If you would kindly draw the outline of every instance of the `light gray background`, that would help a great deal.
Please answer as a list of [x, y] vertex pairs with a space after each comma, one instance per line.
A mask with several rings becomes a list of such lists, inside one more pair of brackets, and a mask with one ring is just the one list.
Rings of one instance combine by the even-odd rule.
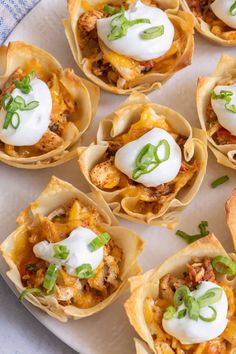
[[68, 347], [50, 332], [27, 311], [25, 309], [23, 305], [19, 303], [18, 299], [5, 283], [0, 275], [0, 354], [75, 354], [76, 352]]

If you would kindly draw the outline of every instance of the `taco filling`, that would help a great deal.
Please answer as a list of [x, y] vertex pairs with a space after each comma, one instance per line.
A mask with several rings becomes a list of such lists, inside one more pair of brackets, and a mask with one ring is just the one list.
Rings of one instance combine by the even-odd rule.
[[173, 129], [164, 116], [160, 116], [150, 107], [144, 106], [139, 120], [132, 124], [126, 132], [106, 141], [107, 147], [103, 160], [96, 164], [90, 172], [90, 179], [93, 185], [102, 190], [108, 192], [121, 191], [115, 198], [121, 200], [126, 197], [137, 197], [135, 205], [132, 205], [132, 212], [143, 214], [156, 214], [168, 205], [172, 199], [174, 199], [181, 189], [190, 184], [199, 169], [198, 163], [194, 157], [189, 161], [185, 161], [183, 151], [187, 138], [179, 134]]
[[177, 276], [173, 274], [167, 274], [160, 279], [159, 292], [158, 298], [146, 297], [144, 304], [144, 313], [145, 319], [154, 341], [154, 345], [157, 353], [182, 353], [191, 354], [204, 353], [219, 354], [230, 353], [232, 349], [236, 347], [236, 300], [234, 283], [226, 278], [236, 274], [236, 263], [229, 258], [224, 256], [219, 256], [212, 258], [206, 256], [202, 258], [194, 257], [190, 262], [181, 276]]
[[[86, 58], [89, 62], [87, 69], [92, 72], [92, 74], [101, 79], [106, 83], [120, 89], [127, 89], [134, 86], [145, 74], [154, 72], [163, 74], [174, 71], [181, 56], [186, 48], [187, 39], [183, 35], [183, 28], [180, 22], [185, 19], [179, 20], [177, 16], [168, 16], [166, 12], [159, 8], [156, 2], [152, 1], [138, 1], [131, 3], [127, 1], [120, 4], [94, 4], [82, 2], [83, 11], [78, 18], [77, 26], [78, 44], [83, 58]], [[187, 65], [187, 61], [182, 67]]]
[[216, 0], [186, 0], [191, 10], [195, 17], [206, 22], [209, 27], [210, 31], [215, 35], [225, 40], [236, 40], [236, 19], [235, 15], [236, 11], [236, 2], [233, 0], [228, 1]]
[[210, 137], [214, 140], [217, 145], [221, 145], [236, 144], [236, 79], [232, 79], [226, 81], [218, 82], [217, 86], [215, 86], [211, 93], [211, 98], [209, 102], [206, 111], [207, 123], [207, 132]]
[[24, 237], [19, 240], [15, 239], [15, 247], [11, 256], [19, 271], [22, 283], [26, 289], [20, 295], [21, 300], [26, 294], [31, 293], [37, 296], [54, 296], [60, 305], [65, 306], [72, 305], [82, 309], [91, 308], [104, 300], [118, 288], [121, 282], [120, 276], [123, 253], [122, 249], [112, 240], [112, 236], [101, 226], [104, 222], [103, 218], [94, 207], [85, 205], [76, 199], [68, 205], [62, 207], [55, 210], [46, 217], [38, 215], [32, 226], [28, 226]]
[[59, 72], [53, 72], [49, 75], [37, 59], [33, 59], [25, 63], [24, 68], [18, 68], [8, 79], [5, 83], [0, 92], [0, 150], [11, 157], [24, 158], [43, 155], [62, 146], [65, 142], [68, 124], [72, 120], [72, 116], [76, 109], [76, 103], [61, 82]]

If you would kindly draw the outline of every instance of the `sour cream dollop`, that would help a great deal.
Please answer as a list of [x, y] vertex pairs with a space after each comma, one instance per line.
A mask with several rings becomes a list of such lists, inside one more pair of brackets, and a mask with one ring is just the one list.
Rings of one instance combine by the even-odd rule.
[[[91, 252], [88, 246], [91, 241], [97, 236], [93, 231], [87, 228], [82, 227], [78, 227], [70, 233], [69, 237], [62, 241], [55, 243], [50, 243], [46, 241], [43, 241], [37, 244], [33, 247], [33, 251], [35, 255], [39, 258], [54, 264], [59, 268], [63, 265], [65, 267], [67, 272], [72, 275], [75, 275], [76, 268], [84, 264], [90, 264], [93, 270], [97, 268], [101, 262], [103, 258], [103, 247], [102, 247], [95, 251]], [[66, 246], [69, 251], [69, 256], [65, 260], [54, 257], [54, 245], [62, 245]]]
[[[149, 60], [157, 58], [165, 54], [170, 48], [172, 44], [174, 36], [174, 27], [165, 12], [158, 8], [145, 5], [139, 0], [138, 0], [124, 13], [126, 18], [130, 21], [142, 18], [146, 18], [150, 20], [150, 24], [146, 23], [137, 24], [128, 28], [127, 33], [124, 37], [111, 41], [107, 37], [111, 30], [110, 23], [117, 15], [106, 18], [100, 19], [97, 22], [97, 28], [98, 36], [106, 45], [109, 48], [113, 51], [135, 59], [139, 61]], [[151, 39], [146, 40], [141, 38], [140, 35], [143, 31], [155, 26], [161, 26], [164, 25], [164, 32], [161, 36]]]
[[32, 90], [27, 94], [22, 93], [18, 88], [15, 88], [11, 94], [14, 99], [18, 96], [23, 98], [27, 104], [33, 101], [38, 101], [39, 105], [35, 108], [31, 110], [23, 111], [17, 111], [20, 117], [20, 122], [19, 126], [15, 130], [10, 123], [7, 129], [3, 129], [3, 127], [6, 115], [6, 111], [2, 108], [0, 111], [0, 140], [7, 144], [17, 146], [30, 146], [36, 144], [42, 137], [47, 130], [50, 123], [50, 117], [52, 109], [52, 99], [49, 88], [42, 80], [36, 78], [31, 81]]
[[211, 4], [211, 8], [214, 14], [226, 24], [231, 27], [235, 29], [236, 29], [236, 16], [230, 13], [230, 9], [231, 7], [235, 2], [235, 0], [216, 0]]
[[[181, 305], [176, 313], [172, 319], [168, 320], [163, 319], [162, 324], [165, 331], [179, 340], [183, 344], [196, 344], [211, 340], [217, 337], [222, 334], [226, 327], [228, 322], [227, 317], [228, 305], [228, 301], [224, 290], [216, 284], [212, 282], [203, 281], [198, 289], [191, 292], [191, 295], [197, 298], [204, 294], [207, 291], [213, 288], [220, 288], [223, 290], [221, 299], [217, 302], [211, 305], [216, 311], [217, 315], [215, 320], [211, 322], [204, 321], [199, 318], [197, 321], [190, 319], [187, 315], [179, 320], [177, 317], [178, 312], [186, 308], [184, 304]], [[212, 311], [209, 307], [205, 307], [200, 310], [201, 315], [207, 318], [212, 317]]]
[[[115, 163], [116, 167], [130, 178], [132, 179], [133, 172], [136, 167], [136, 159], [140, 152], [146, 145], [150, 143], [157, 147], [161, 140], [165, 140], [169, 143], [170, 149], [170, 154], [169, 159], [161, 163], [152, 171], [146, 174], [141, 175], [136, 181], [148, 187], [155, 187], [164, 183], [172, 181], [177, 175], [180, 169], [181, 165], [182, 156], [180, 147], [178, 145], [170, 134], [164, 130], [160, 128], [155, 128], [150, 131], [138, 139], [131, 142], [125, 145], [116, 152], [115, 159]], [[163, 146], [158, 151], [159, 159], [163, 159], [165, 155], [165, 150]]]
[[231, 85], [229, 86], [217, 86], [213, 89], [216, 95], [220, 95], [221, 90], [222, 91], [230, 91], [232, 94], [230, 103], [226, 106], [226, 101], [223, 99], [217, 99], [211, 98], [211, 101], [212, 107], [217, 116], [219, 123], [232, 134], [236, 136], [236, 113], [234, 113], [230, 111], [225, 107], [229, 107], [233, 105], [236, 106], [236, 85]]

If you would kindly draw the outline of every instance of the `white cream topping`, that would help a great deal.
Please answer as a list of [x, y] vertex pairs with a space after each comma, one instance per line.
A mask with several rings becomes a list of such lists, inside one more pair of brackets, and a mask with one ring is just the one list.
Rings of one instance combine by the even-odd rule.
[[36, 144], [42, 137], [47, 130], [50, 123], [50, 117], [52, 109], [52, 98], [48, 86], [41, 80], [36, 78], [31, 81], [32, 90], [27, 94], [22, 93], [18, 88], [15, 88], [11, 94], [14, 99], [18, 96], [23, 98], [27, 104], [33, 101], [38, 101], [39, 105], [35, 108], [31, 110], [25, 111], [18, 111], [20, 118], [20, 123], [17, 129], [14, 129], [10, 123], [7, 129], [3, 129], [3, 127], [6, 115], [6, 111], [2, 108], [0, 111], [0, 140], [7, 144], [17, 146], [28, 146]]
[[[33, 249], [34, 254], [39, 258], [54, 264], [59, 268], [63, 265], [65, 267], [67, 272], [72, 275], [75, 275], [76, 268], [84, 264], [90, 264], [93, 270], [97, 268], [101, 262], [103, 258], [103, 247], [102, 247], [95, 251], [91, 252], [88, 246], [91, 241], [97, 236], [93, 231], [87, 228], [82, 227], [78, 227], [70, 233], [69, 237], [62, 241], [55, 243], [50, 243], [46, 241], [43, 241], [35, 245]], [[67, 247], [70, 252], [68, 258], [64, 260], [60, 259], [54, 257], [54, 245], [63, 245]]]
[[[217, 316], [215, 320], [211, 322], [204, 321], [199, 318], [197, 321], [190, 319], [187, 315], [179, 320], [177, 317], [178, 312], [186, 308], [184, 304], [179, 306], [178, 310], [172, 319], [168, 320], [163, 319], [162, 324], [165, 331], [179, 340], [183, 344], [195, 344], [200, 343], [211, 340], [217, 337], [222, 334], [226, 327], [228, 322], [227, 317], [228, 305], [228, 301], [225, 292], [223, 289], [222, 296], [220, 300], [212, 305], [211, 306], [216, 310]], [[192, 291], [191, 295], [197, 298], [204, 294], [208, 290], [214, 288], [221, 288], [216, 284], [212, 282], [203, 281], [197, 290]], [[212, 316], [212, 311], [209, 307], [205, 307], [200, 310], [200, 314], [205, 317], [208, 318]]]
[[[138, 139], [131, 142], [125, 145], [116, 152], [115, 159], [115, 163], [116, 167], [130, 178], [132, 179], [133, 172], [136, 167], [135, 161], [141, 150], [146, 144], [150, 143], [156, 146], [161, 140], [165, 140], [169, 143], [170, 149], [170, 154], [169, 159], [164, 162], [160, 163], [159, 166], [149, 173], [141, 175], [136, 181], [148, 187], [155, 187], [164, 183], [172, 181], [177, 175], [180, 169], [181, 165], [182, 156], [180, 147], [178, 145], [170, 134], [164, 130], [159, 128], [155, 128], [150, 131]], [[165, 155], [165, 150], [163, 146], [158, 149], [158, 156], [163, 159]]]
[[[219, 123], [232, 134], [236, 136], [236, 113], [230, 112], [226, 107], [226, 101], [223, 99], [215, 99], [211, 98], [211, 101], [212, 107], [217, 116]], [[229, 91], [233, 93], [232, 97], [230, 95], [231, 101], [227, 106], [235, 105], [236, 108], [236, 85], [234, 84], [235, 85], [225, 86], [216, 86], [214, 89], [215, 94], [219, 95], [221, 91]]]
[[211, 4], [211, 8], [214, 14], [226, 24], [230, 27], [236, 29], [236, 16], [231, 14], [230, 11], [231, 6], [235, 3], [235, 0], [216, 0]]
[[[105, 43], [108, 48], [115, 52], [122, 54], [140, 61], [155, 59], [165, 54], [170, 48], [172, 44], [174, 36], [174, 27], [165, 12], [158, 8], [145, 5], [139, 0], [137, 0], [125, 13], [126, 18], [130, 21], [142, 18], [146, 18], [150, 20], [150, 24], [146, 23], [137, 24], [128, 28], [127, 33], [124, 37], [111, 41], [107, 37], [111, 30], [110, 23], [117, 15], [114, 15], [107, 18], [99, 19], [97, 22], [97, 29], [99, 38]], [[140, 37], [140, 35], [143, 31], [155, 26], [160, 26], [164, 25], [164, 34], [156, 38], [145, 40]]]

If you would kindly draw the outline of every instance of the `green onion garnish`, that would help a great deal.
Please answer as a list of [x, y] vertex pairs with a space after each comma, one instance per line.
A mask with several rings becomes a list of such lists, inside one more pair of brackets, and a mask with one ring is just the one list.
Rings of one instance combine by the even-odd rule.
[[212, 90], [211, 94], [212, 99], [221, 99], [225, 101], [225, 107], [229, 112], [236, 113], [236, 106], [234, 105], [229, 105], [231, 101], [233, 94], [233, 92], [231, 91], [226, 90], [222, 90], [221, 89], [220, 94], [217, 94], [213, 91]]
[[15, 129], [19, 128], [20, 122], [20, 116], [18, 112], [16, 111], [23, 111], [32, 110], [36, 108], [39, 104], [39, 102], [37, 101], [32, 101], [27, 104], [26, 103], [23, 97], [19, 96], [18, 96], [14, 98], [11, 94], [8, 93], [2, 97], [2, 105], [3, 109], [7, 112], [5, 118], [4, 124], [3, 125], [3, 129], [7, 129], [10, 125]]
[[189, 318], [195, 321], [197, 321], [199, 317], [200, 307], [198, 301], [193, 297], [189, 296], [183, 300], [187, 309]]
[[48, 290], [46, 291], [49, 292], [54, 288], [56, 282], [58, 271], [57, 266], [54, 264], [50, 264], [46, 272], [43, 284], [43, 287]]
[[96, 273], [93, 270], [90, 264], [82, 264], [82, 265], [76, 268], [75, 274], [78, 278], [82, 279], [86, 279], [89, 278], [94, 277]]
[[168, 306], [163, 316], [165, 320], [169, 320], [173, 318], [176, 312], [176, 309], [172, 306]]
[[140, 37], [145, 40], [149, 40], [152, 39], [162, 36], [164, 33], [164, 27], [162, 24], [161, 26], [157, 26], [151, 27], [147, 29], [142, 32], [141, 31]]
[[211, 317], [207, 318], [203, 316], [200, 314], [199, 313], [199, 318], [204, 321], [207, 322], [212, 322], [216, 319], [217, 315], [217, 313], [215, 309], [211, 306], [207, 306], [212, 310], [213, 313]]
[[189, 244], [190, 244], [202, 238], [203, 237], [207, 236], [209, 233], [210, 232], [206, 229], [208, 225], [208, 222], [206, 221], [201, 221], [201, 222], [198, 226], [200, 232], [199, 234], [191, 235], [190, 235], [185, 232], [181, 230], [177, 230], [176, 233], [176, 235], [180, 237], [184, 240]]
[[[136, 167], [133, 171], [132, 179], [136, 180], [144, 174], [150, 173], [151, 172], [155, 169], [162, 163], [168, 160], [170, 156], [170, 146], [167, 140], [163, 138], [156, 147], [154, 145], [149, 143], [144, 146], [139, 153], [135, 161]], [[164, 146], [165, 151], [165, 155], [163, 159], [161, 159], [158, 155], [158, 151], [160, 147]]]
[[116, 8], [110, 5], [106, 4], [103, 8], [103, 11], [111, 15], [113, 15], [119, 12]]
[[63, 245], [54, 245], [53, 247], [54, 253], [54, 257], [60, 259], [66, 260], [68, 257], [70, 253], [69, 248], [68, 250], [67, 246]]
[[236, 274], [236, 263], [230, 259], [224, 256], [218, 256], [213, 259], [212, 264], [213, 267], [218, 273], [223, 274], [230, 275], [232, 276]]
[[33, 80], [34, 79], [36, 75], [35, 72], [31, 72], [31, 73], [27, 75], [21, 80], [14, 80], [13, 83], [15, 84], [16, 88], [18, 88], [22, 93], [27, 94], [32, 90], [32, 86], [30, 84], [31, 80]]
[[[125, 36], [126, 36], [128, 28], [141, 23], [150, 23], [150, 20], [146, 18], [142, 18], [130, 21], [125, 17], [125, 11], [124, 7], [122, 7], [118, 15], [111, 20], [110, 25], [111, 30], [109, 34], [107, 36], [108, 40], [111, 41], [116, 40]], [[109, 11], [111, 10], [110, 8]]]
[[207, 291], [201, 296], [196, 300], [198, 301], [200, 308], [201, 308], [212, 305], [220, 300], [222, 296], [223, 290], [220, 288], [212, 288]]
[[236, 0], [230, 8], [229, 11], [231, 16], [236, 16]]
[[187, 313], [187, 310], [186, 309], [182, 309], [184, 310], [179, 311], [177, 315], [177, 318], [180, 319], [185, 317]]
[[88, 246], [90, 248], [91, 252], [93, 252], [99, 249], [109, 242], [110, 238], [111, 238], [109, 234], [106, 232], [100, 234], [89, 243]]
[[184, 285], [182, 286], [180, 286], [176, 291], [174, 295], [174, 297], [173, 302], [175, 307], [177, 307], [181, 305], [184, 301], [184, 299], [190, 295], [190, 291], [188, 287]]
[[211, 185], [212, 188], [215, 188], [228, 181], [229, 179], [230, 178], [226, 175], [221, 177], [220, 177], [212, 182]]
[[19, 297], [19, 300], [22, 301], [25, 297], [26, 295], [31, 294], [39, 295], [41, 294], [41, 290], [38, 288], [27, 288], [25, 289], [21, 292], [21, 293]]

